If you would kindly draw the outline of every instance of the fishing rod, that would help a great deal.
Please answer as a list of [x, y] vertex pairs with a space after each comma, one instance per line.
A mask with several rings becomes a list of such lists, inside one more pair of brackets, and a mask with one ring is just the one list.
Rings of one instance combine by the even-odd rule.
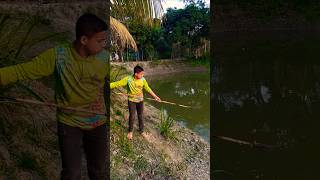
[[[63, 109], [81, 112], [90, 113], [99, 115], [106, 116], [106, 114], [101, 112], [92, 111], [78, 108], [68, 107], [64, 107], [60, 105], [53, 103], [44, 102], [28, 99], [16, 98], [12, 97], [8, 97], [0, 96], [0, 103], [23, 103], [39, 105], [44, 106], [55, 107]], [[255, 142], [252, 143], [250, 142], [237, 139], [224, 136], [212, 135], [213, 138], [215, 138], [231, 142], [236, 143], [242, 145], [247, 145], [253, 147], [267, 149], [273, 149], [278, 146], [269, 145]], [[117, 94], [126, 95], [125, 93], [115, 93]], [[163, 101], [170, 104], [171, 102]], [[172, 103], [174, 104], [176, 104], [177, 103]]]
[[242, 140], [237, 139], [224, 136], [212, 135], [213, 138], [219, 139], [235, 143], [242, 145], [246, 145], [257, 148], [268, 149], [273, 149], [277, 147], [278, 146], [271, 145], [260, 143], [258, 143], [254, 141], [255, 142], [250, 142]]
[[60, 105], [53, 103], [37, 101], [38, 100], [24, 99], [20, 98], [8, 97], [0, 96], [0, 103], [23, 103], [39, 105], [43, 106], [56, 107], [62, 109], [70, 110], [80, 112], [89, 113], [106, 116], [106, 114], [101, 112], [92, 111], [79, 108], [68, 107], [64, 107]]
[[[159, 102], [161, 103], [172, 104], [170, 105], [175, 105], [186, 108], [191, 108], [191, 106], [188, 106], [184, 105], [171, 102], [162, 100], [159, 101], [151, 98], [146, 98], [146, 99]], [[141, 96], [131, 95], [130, 95], [126, 93], [116, 92], [112, 92], [118, 95], [133, 96], [139, 97]]]

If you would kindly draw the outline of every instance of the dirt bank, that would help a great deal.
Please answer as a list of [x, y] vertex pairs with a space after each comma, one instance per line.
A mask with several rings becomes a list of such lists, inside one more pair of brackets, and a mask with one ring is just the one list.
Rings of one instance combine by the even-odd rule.
[[209, 69], [203, 66], [196, 66], [186, 61], [182, 60], [158, 60], [156, 61], [140, 61], [134, 62], [136, 61], [122, 63], [118, 62], [111, 62], [111, 65], [114, 65], [123, 67], [129, 71], [130, 72], [132, 72], [134, 67], [137, 65], [139, 65], [143, 67], [145, 71], [145, 75], [147, 76], [154, 75], [160, 75], [173, 73], [186, 72], [200, 72], [209, 71]]
[[149, 133], [149, 138], [144, 138], [136, 131], [134, 131], [134, 139], [130, 141], [126, 139], [128, 122], [127, 101], [126, 97], [120, 97], [116, 95], [112, 95], [112, 100], [111, 127], [111, 170], [113, 179], [123, 178], [152, 179], [209, 179], [210, 163], [210, 145], [200, 137], [189, 129], [186, 128], [178, 124], [175, 124], [172, 130], [175, 133], [174, 138], [165, 139], [159, 132], [158, 126], [160, 121], [160, 110], [159, 110], [147, 103], [145, 103], [145, 131]]

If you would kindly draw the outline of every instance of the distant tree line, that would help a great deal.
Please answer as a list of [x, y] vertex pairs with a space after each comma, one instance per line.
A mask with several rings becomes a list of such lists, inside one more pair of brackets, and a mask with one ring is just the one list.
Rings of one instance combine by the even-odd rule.
[[[122, 22], [125, 24], [137, 43], [138, 48], [138, 52], [134, 52], [130, 49], [126, 49], [123, 55], [123, 60], [150, 60], [159, 59], [182, 58], [198, 58], [208, 56], [210, 47], [209, 44], [209, 17], [210, 15], [209, 8], [205, 6], [204, 1], [200, 0], [195, 2], [186, 2], [186, 7], [182, 9], [178, 9], [168, 8], [163, 18], [161, 23], [159, 19], [153, 19], [154, 22], [152, 26], [146, 23], [142, 23], [134, 18], [127, 17], [127, 21]], [[117, 17], [116, 13], [114, 16]]]

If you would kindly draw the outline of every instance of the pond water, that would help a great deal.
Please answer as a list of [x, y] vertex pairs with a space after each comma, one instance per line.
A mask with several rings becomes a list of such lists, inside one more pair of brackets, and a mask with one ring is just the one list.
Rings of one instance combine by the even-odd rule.
[[193, 107], [191, 108], [186, 108], [174, 105], [155, 102], [146, 100], [154, 106], [160, 109], [162, 108], [166, 111], [169, 116], [173, 117], [175, 121], [189, 128], [198, 134], [204, 139], [208, 142], [210, 141], [209, 135], [210, 127], [210, 76], [209, 72], [192, 72], [176, 73], [164, 75], [159, 75], [146, 77], [147, 80], [150, 86], [159, 97], [163, 100]]
[[212, 80], [214, 91], [213, 108], [214, 134], [253, 142], [257, 142], [277, 146], [275, 149], [266, 150], [238, 144], [218, 139], [212, 139], [214, 156], [213, 161], [214, 172], [211, 176], [216, 180], [224, 179], [233, 180], [243, 179], [248, 180], [253, 179], [284, 180], [319, 179], [320, 175], [318, 172], [320, 156], [320, 142], [317, 136], [319, 130], [320, 120], [320, 41], [319, 33], [297, 31], [285, 32], [230, 33], [215, 34], [216, 39], [214, 53], [217, 60], [214, 66]]

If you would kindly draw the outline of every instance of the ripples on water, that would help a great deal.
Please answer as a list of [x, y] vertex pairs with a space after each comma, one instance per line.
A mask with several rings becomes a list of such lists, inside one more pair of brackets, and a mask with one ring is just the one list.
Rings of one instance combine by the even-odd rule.
[[215, 139], [213, 140], [215, 169], [227, 171], [212, 175], [217, 179], [286, 179], [295, 180], [319, 178], [318, 169], [320, 142], [316, 137], [320, 123], [320, 88], [319, 84], [320, 76], [320, 36], [312, 36], [307, 32], [270, 32], [268, 33], [239, 33], [229, 35], [224, 41], [217, 39], [215, 44], [219, 44], [215, 48], [215, 59], [219, 60], [215, 65], [212, 79], [214, 91], [213, 111], [214, 127], [214, 134], [222, 135], [240, 139], [274, 145], [280, 147], [271, 151], [265, 151]]
[[146, 77], [152, 89], [160, 96], [162, 100], [166, 100], [171, 102], [175, 102], [179, 104], [185, 105], [192, 106], [192, 109], [184, 108], [177, 106], [161, 104], [154, 102], [150, 102], [155, 106], [159, 108], [163, 107], [168, 113], [172, 117], [180, 124], [187, 127], [191, 129], [197, 133], [209, 142], [210, 140], [209, 133], [210, 135], [210, 79], [209, 72], [196, 72], [188, 73], [184, 73], [174, 74], [163, 76]]

